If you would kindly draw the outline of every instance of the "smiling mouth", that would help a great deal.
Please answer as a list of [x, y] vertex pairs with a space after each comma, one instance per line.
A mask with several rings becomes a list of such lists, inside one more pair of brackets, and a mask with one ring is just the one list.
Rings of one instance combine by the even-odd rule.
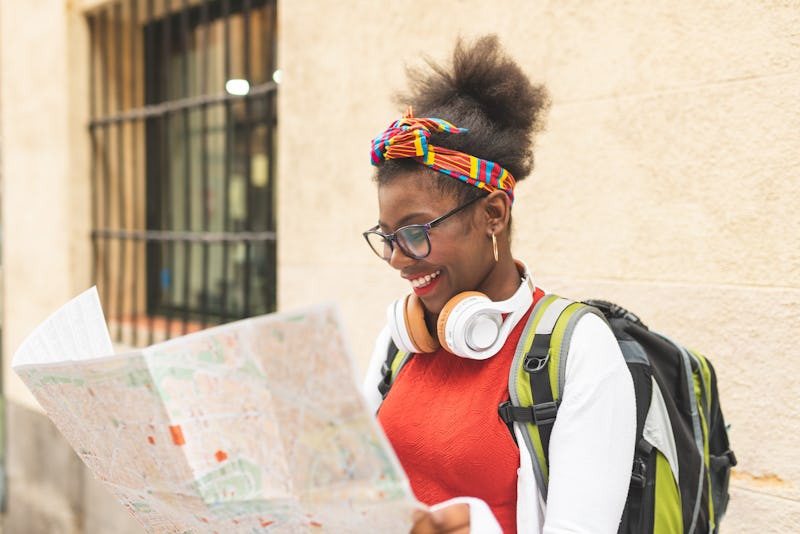
[[421, 289], [429, 285], [441, 274], [441, 270], [438, 270], [433, 273], [428, 274], [414, 279], [409, 280], [411, 284], [414, 289]]

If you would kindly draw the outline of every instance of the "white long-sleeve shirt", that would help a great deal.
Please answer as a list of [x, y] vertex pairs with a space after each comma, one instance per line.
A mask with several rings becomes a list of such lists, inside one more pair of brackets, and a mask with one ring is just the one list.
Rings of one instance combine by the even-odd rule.
[[[617, 343], [607, 324], [594, 314], [587, 314], [578, 321], [574, 329], [568, 353], [564, 387], [557, 418], [551, 433], [549, 453], [549, 481], [547, 503], [542, 497], [533, 474], [532, 459], [526, 447], [521, 447], [517, 502], [517, 530], [519, 534], [599, 534], [616, 532], [627, 495], [633, 458], [636, 411], [632, 380]], [[377, 388], [390, 337], [388, 328], [384, 328], [377, 340], [364, 383], [364, 393], [372, 409], [377, 410], [382, 400]], [[476, 499], [469, 499], [472, 530], [481, 534], [500, 531], [489, 507]], [[517, 443], [524, 443], [522, 436], [517, 435]]]

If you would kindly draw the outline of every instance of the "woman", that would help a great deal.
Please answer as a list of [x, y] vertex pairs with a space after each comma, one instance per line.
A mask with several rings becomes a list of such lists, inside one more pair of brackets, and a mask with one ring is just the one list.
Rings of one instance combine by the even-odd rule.
[[[550, 477], [546, 503], [530, 473], [531, 460], [525, 447], [520, 448], [498, 413], [498, 405], [509, 399], [508, 374], [521, 331], [533, 306], [545, 292], [535, 287], [526, 266], [512, 256], [510, 241], [511, 217], [515, 184], [531, 172], [533, 135], [539, 131], [548, 102], [544, 88], [532, 85], [515, 62], [503, 53], [494, 35], [477, 40], [472, 46], [457, 44], [450, 68], [433, 65], [430, 73], [414, 73], [406, 104], [414, 106], [373, 142], [372, 160], [377, 167], [379, 225], [364, 233], [374, 252], [409, 281], [412, 293], [389, 306], [388, 324], [379, 337], [365, 383], [365, 393], [378, 411], [378, 417], [408, 476], [418, 500], [434, 507], [418, 514], [412, 532], [592, 532], [616, 532], [627, 494], [633, 453], [635, 410], [632, 382], [615, 339], [604, 321], [589, 313], [579, 320], [570, 344], [564, 393], [550, 440]], [[400, 371], [384, 400], [377, 389], [390, 338], [401, 348], [410, 346], [415, 355]], [[502, 313], [495, 322], [485, 320], [453, 326], [452, 321], [461, 320], [465, 304], [480, 300], [471, 292], [483, 293]]]

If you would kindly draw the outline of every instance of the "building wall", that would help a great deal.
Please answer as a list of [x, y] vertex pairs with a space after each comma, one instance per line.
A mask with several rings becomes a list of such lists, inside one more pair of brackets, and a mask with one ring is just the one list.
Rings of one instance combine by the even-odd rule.
[[[717, 368], [723, 405], [738, 459], [724, 532], [786, 532], [800, 529], [800, 471], [793, 448], [800, 422], [793, 372], [797, 370], [800, 281], [800, 218], [795, 209], [800, 147], [800, 61], [800, 6], [793, 2], [644, 3], [445, 0], [396, 2], [291, 0], [280, 3], [280, 63], [284, 76], [280, 91], [279, 190], [279, 295], [282, 310], [334, 299], [342, 308], [359, 373], [363, 370], [387, 303], [409, 289], [367, 250], [360, 235], [378, 216], [367, 153], [368, 141], [399, 115], [390, 94], [404, 87], [404, 66], [419, 65], [423, 54], [445, 59], [457, 35], [473, 36], [494, 30], [534, 79], [546, 83], [554, 99], [547, 130], [538, 140], [536, 172], [519, 186], [515, 212], [515, 254], [529, 263], [539, 284], [571, 297], [606, 297], [630, 307], [648, 323], [707, 354]], [[87, 35], [81, 12], [100, 0], [0, 0], [0, 136], [2, 140], [3, 368], [3, 384], [9, 407], [8, 460], [10, 496], [4, 532], [137, 532], [136, 526], [92, 479], [10, 370], [11, 354], [26, 334], [50, 312], [90, 283], [89, 188], [87, 121]]]
[[0, 138], [2, 142], [2, 251], [4, 274], [2, 291], [4, 315], [2, 347], [2, 371], [6, 410], [7, 507], [0, 528], [5, 534], [88, 534], [141, 532], [141, 528], [88, 471], [10, 368], [13, 352], [25, 336], [51, 312], [91, 284], [89, 135], [88, 131], [88, 37], [82, 13], [86, 6], [79, 1], [41, 0], [34, 2], [0, 0]]
[[800, 530], [800, 468], [794, 446], [800, 427], [794, 373], [798, 370], [800, 303], [800, 217], [795, 207], [800, 176], [800, 39], [800, 6], [795, 2], [547, 2], [470, 0], [378, 2], [368, 0], [328, 2], [322, 15], [318, 3], [306, 0], [281, 4], [280, 176], [279, 231], [279, 291], [281, 308], [299, 307], [327, 298], [341, 303], [359, 370], [363, 370], [389, 301], [409, 290], [396, 274], [368, 251], [359, 233], [377, 220], [376, 194], [367, 153], [369, 140], [400, 115], [390, 96], [405, 87], [404, 67], [420, 65], [422, 55], [445, 60], [456, 37], [495, 31], [533, 79], [546, 83], [554, 98], [547, 131], [539, 137], [535, 172], [519, 185], [514, 210], [514, 255], [528, 262], [539, 285], [574, 298], [599, 297], [614, 300], [637, 312], [647, 323], [710, 356], [719, 376], [721, 399], [738, 460], [724, 532], [784, 532]]

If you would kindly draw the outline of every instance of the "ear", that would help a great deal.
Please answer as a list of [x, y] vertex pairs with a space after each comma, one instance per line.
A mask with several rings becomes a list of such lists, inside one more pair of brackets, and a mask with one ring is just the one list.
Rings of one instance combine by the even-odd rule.
[[497, 190], [489, 194], [486, 198], [484, 211], [487, 235], [499, 234], [506, 230], [510, 219], [511, 209], [511, 204], [510, 199], [505, 192]]

